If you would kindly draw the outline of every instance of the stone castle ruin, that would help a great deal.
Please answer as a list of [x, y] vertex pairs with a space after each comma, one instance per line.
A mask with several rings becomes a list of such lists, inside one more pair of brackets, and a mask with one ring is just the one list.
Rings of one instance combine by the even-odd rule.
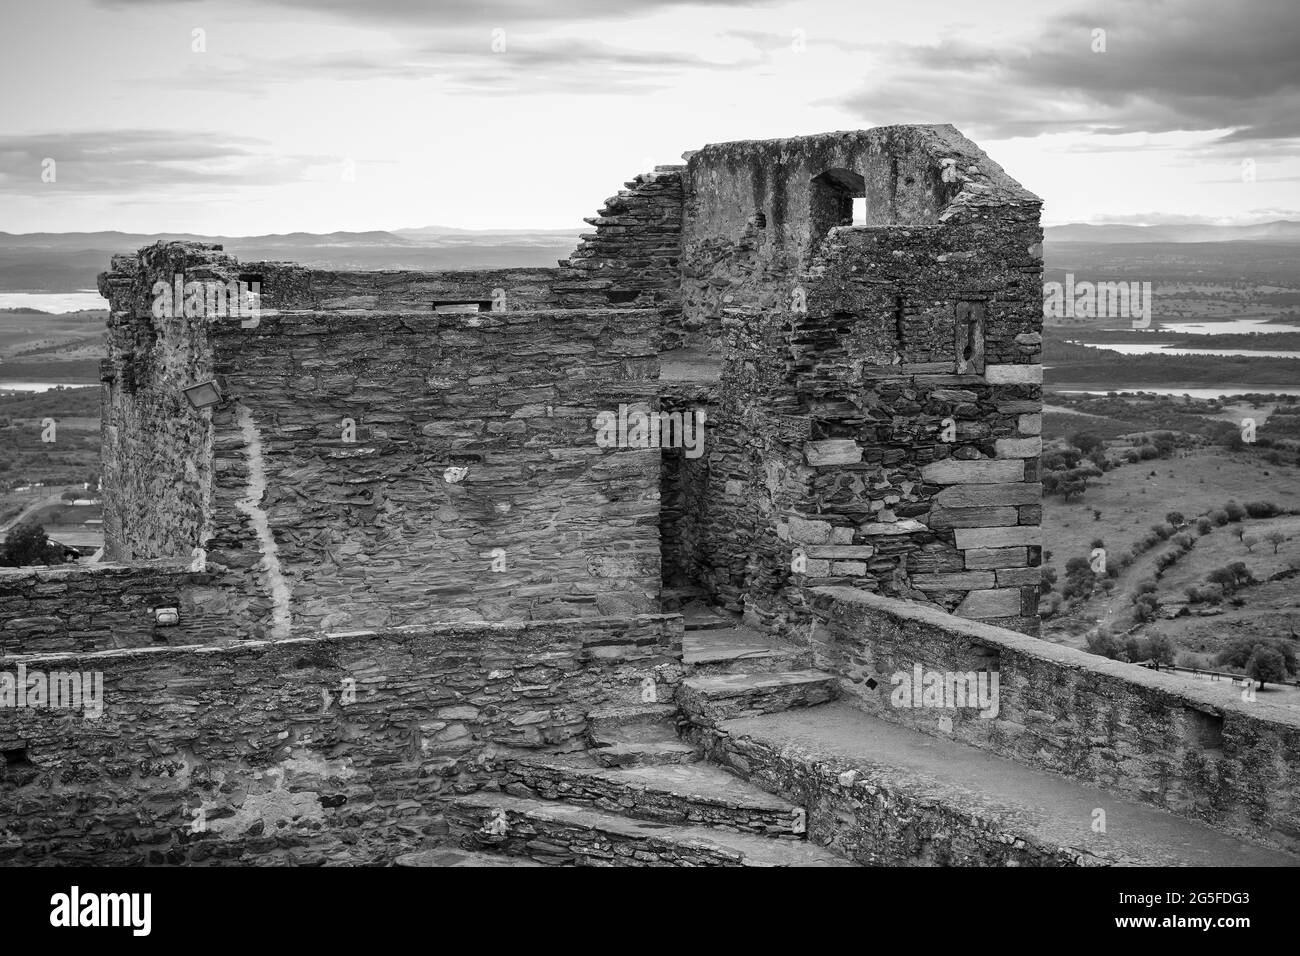
[[[48, 706], [0, 708], [0, 861], [122, 863], [561, 863], [818, 865], [1292, 861], [1300, 839], [1295, 800], [1300, 728], [1289, 712], [1038, 641], [1042, 278], [1041, 202], [950, 126], [901, 126], [787, 139], [710, 145], [626, 183], [558, 269], [339, 273], [278, 262], [240, 262], [216, 246], [164, 242], [115, 259], [99, 285], [111, 304], [103, 404], [105, 552], [101, 565], [0, 572], [0, 649], [30, 672], [102, 673], [104, 714], [93, 719]], [[891, 692], [910, 674], [984, 689], [977, 707], [955, 693], [901, 708]], [[1096, 808], [1136, 823], [1123, 840], [1095, 827]]]

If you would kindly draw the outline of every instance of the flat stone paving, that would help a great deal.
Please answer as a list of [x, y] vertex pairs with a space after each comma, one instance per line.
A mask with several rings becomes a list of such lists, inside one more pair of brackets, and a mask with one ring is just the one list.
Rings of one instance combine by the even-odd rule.
[[[749, 737], [789, 757], [829, 765], [841, 772], [856, 768], [863, 773], [860, 782], [887, 787], [931, 804], [939, 802], [996, 819], [1007, 832], [1022, 833], [1050, 846], [1073, 847], [1113, 863], [1139, 865], [1234, 866], [1300, 866], [1300, 857], [1254, 844], [1163, 811], [1113, 796], [1088, 785], [1027, 767], [964, 744], [922, 734], [871, 716], [846, 703], [837, 702], [772, 714], [719, 721], [719, 728], [736, 738]], [[1094, 833], [1091, 828], [1094, 808], [1105, 810], [1106, 833]]]
[[729, 627], [725, 628], [685, 631], [683, 638], [683, 662], [689, 665], [735, 662], [750, 659], [763, 659], [778, 656], [792, 656], [800, 652], [800, 648], [783, 642], [778, 639], [746, 627]]

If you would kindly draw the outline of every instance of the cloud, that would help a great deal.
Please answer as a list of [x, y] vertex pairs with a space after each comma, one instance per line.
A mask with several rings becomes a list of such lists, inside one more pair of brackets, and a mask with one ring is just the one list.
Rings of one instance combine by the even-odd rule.
[[244, 57], [206, 63], [187, 74], [180, 85], [206, 91], [262, 93], [271, 85], [316, 80], [350, 81], [401, 80], [442, 82], [447, 93], [520, 96], [559, 93], [578, 95], [642, 92], [679, 85], [684, 71], [742, 69], [760, 62], [757, 58], [735, 61], [716, 61], [685, 52], [631, 49], [583, 39], [507, 35], [504, 48], [494, 53], [488, 34], [476, 33], [381, 53], [304, 55], [273, 60]]
[[[34, 194], [43, 189], [110, 195], [134, 190], [163, 191], [281, 185], [302, 180], [311, 168], [340, 162], [337, 157], [273, 156], [264, 140], [200, 130], [126, 129], [0, 136], [0, 193]], [[41, 180], [49, 159], [54, 161], [54, 183]]]
[[[752, 8], [775, 0], [713, 0], [701, 3], [696, 0], [503, 0], [235, 0], [257, 8], [279, 7], [287, 10], [314, 13], [366, 24], [442, 28], [476, 22], [505, 27], [517, 23], [552, 22], [570, 20], [603, 20], [641, 17], [668, 10], [691, 8]], [[99, 0], [100, 5], [116, 8], [140, 8], [181, 5], [174, 0]], [[197, 6], [200, 0], [187, 0]]]
[[[979, 44], [958, 38], [927, 45], [876, 47], [887, 64], [876, 73], [889, 79], [871, 82], [836, 102], [860, 116], [897, 122], [952, 122], [978, 137], [1001, 138], [1070, 131], [1106, 134], [1228, 130], [1221, 142], [1290, 138], [1300, 135], [1300, 61], [1293, 44], [1300, 31], [1300, 6], [1292, 0], [1260, 0], [1245, 7], [1212, 0], [1146, 0], [1134, 3], [1101, 5], [1096, 12], [1073, 12], [1050, 20], [1024, 41]], [[1104, 52], [1096, 52], [1096, 30], [1104, 30]]]

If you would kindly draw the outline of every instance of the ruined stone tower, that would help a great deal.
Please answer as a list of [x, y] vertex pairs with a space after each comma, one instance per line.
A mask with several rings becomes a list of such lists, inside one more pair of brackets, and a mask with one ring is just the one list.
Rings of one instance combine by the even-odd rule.
[[[112, 303], [104, 414], [107, 555], [117, 561], [190, 557], [196, 548], [252, 602], [243, 612], [257, 633], [397, 625], [432, 620], [525, 620], [659, 611], [661, 588], [703, 587], [714, 602], [778, 627], [800, 620], [806, 587], [837, 583], [928, 602], [962, 616], [1036, 629], [1041, 281], [1040, 203], [950, 126], [913, 126], [707, 146], [686, 156], [686, 164], [640, 175], [605, 205], [577, 250], [557, 268], [450, 273], [335, 273], [270, 262], [238, 262], [218, 249], [168, 243], [116, 258], [101, 287]], [[638, 403], [654, 410], [705, 416], [704, 454], [596, 446], [591, 423], [598, 413]], [[260, 285], [261, 318], [154, 313], [155, 286], [175, 280]], [[213, 377], [227, 400], [215, 409], [190, 409], [181, 389]], [[853, 225], [854, 199], [865, 201], [865, 222]]]

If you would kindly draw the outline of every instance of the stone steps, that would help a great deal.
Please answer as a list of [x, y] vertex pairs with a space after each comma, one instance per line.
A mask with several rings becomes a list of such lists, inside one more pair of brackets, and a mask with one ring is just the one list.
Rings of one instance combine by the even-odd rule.
[[765, 673], [808, 669], [812, 663], [812, 653], [810, 649], [784, 643], [775, 637], [744, 626], [727, 628], [687, 631], [683, 637], [683, 662], [689, 666], [694, 676], [711, 675], [726, 673]]
[[834, 699], [838, 693], [837, 679], [833, 675], [815, 670], [806, 669], [765, 673], [730, 673], [686, 678], [678, 691], [678, 703], [693, 723], [708, 726], [727, 719], [780, 712], [788, 709], [814, 706]]
[[466, 851], [488, 850], [549, 865], [622, 866], [854, 866], [841, 856], [802, 841], [636, 819], [566, 803], [518, 797], [500, 793], [481, 792], [451, 801], [446, 812], [452, 834]]
[[445, 846], [402, 854], [394, 860], [393, 865], [399, 867], [466, 867], [471, 868], [519, 866], [528, 867], [536, 867], [544, 865], [526, 858], [501, 856], [496, 854], [463, 850], [453, 847]]
[[698, 746], [674, 738], [670, 739], [621, 741], [594, 748], [588, 752], [598, 764], [606, 768], [692, 763], [701, 760], [703, 755]]
[[757, 787], [720, 768], [701, 763], [608, 769], [582, 764], [576, 759], [565, 762], [550, 758], [529, 756], [510, 762], [503, 778], [503, 789], [512, 796], [557, 800], [636, 818], [687, 825], [720, 827], [728, 830], [772, 836], [798, 837], [803, 830], [803, 815], [796, 805]]
[[812, 707], [720, 721], [690, 732], [705, 743], [710, 760], [728, 768], [758, 786], [808, 806], [808, 840], [838, 850], [863, 865], [1030, 865], [1299, 866], [1300, 857], [1256, 844], [1150, 806], [947, 739], [925, 734], [873, 717], [843, 701]]

